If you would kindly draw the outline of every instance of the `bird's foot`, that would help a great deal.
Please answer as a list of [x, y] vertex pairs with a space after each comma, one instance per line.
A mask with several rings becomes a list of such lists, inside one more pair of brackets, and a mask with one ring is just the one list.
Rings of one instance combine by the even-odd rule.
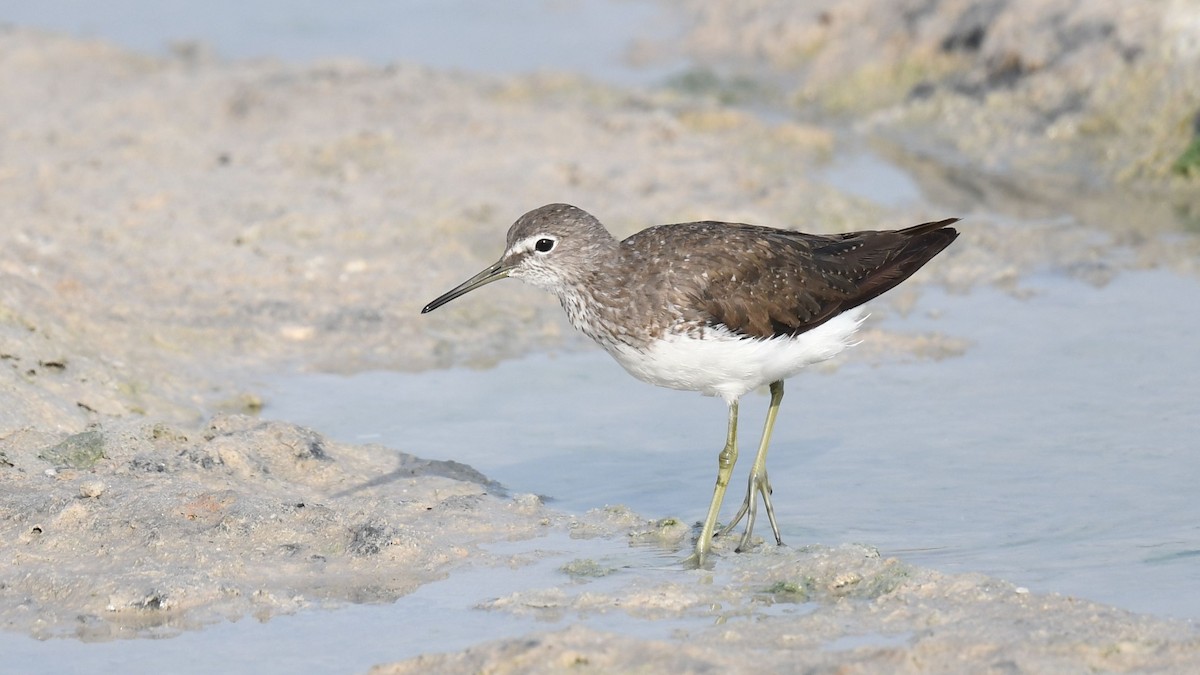
[[737, 525], [743, 517], [747, 518], [746, 526], [735, 552], [743, 552], [749, 548], [757, 513], [757, 499], [761, 495], [775, 539], [778, 545], [783, 544], [774, 514], [773, 506], [771, 500], [772, 489], [765, 471], [758, 473], [752, 473], [749, 478], [747, 493], [740, 508], [728, 525], [721, 529], [717, 536], [727, 536]]
[[711, 569], [712, 567], [710, 556], [712, 545], [711, 540], [705, 541], [698, 539], [693, 553], [686, 558], [682, 564], [685, 569]]

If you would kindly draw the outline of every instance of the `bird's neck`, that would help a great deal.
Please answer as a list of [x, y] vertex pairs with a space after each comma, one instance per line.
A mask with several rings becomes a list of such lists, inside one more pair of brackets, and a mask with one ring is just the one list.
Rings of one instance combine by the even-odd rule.
[[573, 326], [606, 348], [621, 344], [634, 344], [627, 332], [621, 329], [621, 316], [632, 309], [629, 295], [623, 285], [611, 283], [620, 273], [619, 258], [614, 255], [610, 260], [607, 256], [598, 260], [569, 284], [559, 287], [556, 292], [560, 302]]

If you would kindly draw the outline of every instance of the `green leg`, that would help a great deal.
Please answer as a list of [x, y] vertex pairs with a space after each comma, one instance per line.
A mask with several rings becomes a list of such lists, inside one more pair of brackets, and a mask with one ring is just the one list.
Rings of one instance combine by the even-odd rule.
[[713, 535], [716, 525], [718, 515], [738, 454], [736, 439], [737, 432], [738, 403], [736, 400], [729, 405], [729, 417], [726, 443], [718, 458], [718, 473], [713, 497], [693, 554], [686, 563], [696, 567], [703, 566], [706, 557], [711, 549]]
[[783, 545], [770, 497], [772, 492], [766, 468], [766, 459], [774, 424], [783, 395], [783, 381], [777, 381], [770, 384], [771, 400], [759, 449], [749, 475], [747, 493], [742, 505], [732, 521], [721, 531], [720, 536], [725, 536], [740, 522], [743, 517], [748, 516], [746, 528], [736, 550], [742, 551], [747, 549], [756, 519], [757, 505], [757, 497], [761, 494], [772, 530], [778, 544]]

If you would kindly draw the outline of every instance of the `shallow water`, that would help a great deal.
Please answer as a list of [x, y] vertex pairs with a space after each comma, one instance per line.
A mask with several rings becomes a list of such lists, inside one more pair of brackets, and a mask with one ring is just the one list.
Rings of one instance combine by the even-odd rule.
[[921, 188], [914, 179], [898, 167], [884, 160], [867, 148], [853, 147], [836, 156], [816, 175], [817, 179], [843, 193], [876, 203], [885, 207], [903, 207], [919, 203], [923, 196]]
[[[308, 611], [260, 622], [247, 617], [237, 622], [221, 622], [200, 630], [190, 630], [167, 639], [91, 643], [68, 639], [40, 641], [20, 634], [0, 632], [1, 673], [59, 673], [71, 670], [93, 673], [168, 672], [180, 675], [239, 672], [270, 674], [365, 672], [370, 666], [429, 653], [460, 650], [487, 640], [511, 637], [562, 626], [567, 622], [475, 609], [476, 605], [523, 590], [544, 588], [547, 583], [556, 583], [568, 594], [590, 591], [609, 592], [635, 574], [640, 578], [678, 574], [657, 548], [628, 546], [625, 542], [599, 539], [574, 539], [559, 533], [536, 540], [497, 544], [487, 547], [489, 553], [534, 560], [533, 552], [546, 552], [546, 557], [523, 566], [479, 566], [456, 570], [448, 579], [425, 585], [394, 603], [379, 605], [353, 605], [325, 611]], [[624, 614], [598, 614], [582, 618], [572, 616], [569, 623], [582, 623], [597, 629], [664, 639], [674, 631], [708, 624], [712, 619], [641, 620]], [[560, 567], [581, 557], [618, 570], [611, 576], [581, 579], [569, 577]]]
[[316, 59], [354, 57], [378, 64], [400, 61], [421, 63], [432, 67], [495, 74], [525, 73], [545, 69], [586, 74], [599, 79], [625, 85], [655, 83], [680, 66], [680, 60], [671, 58], [652, 64], [632, 65], [626, 54], [634, 37], [668, 42], [681, 32], [678, 19], [652, 0], [512, 0], [502, 3], [479, 0], [408, 0], [399, 3], [364, 0], [338, 3], [284, 0], [249, 2], [226, 0], [204, 3], [149, 0], [115, 0], [101, 3], [76, 0], [47, 3], [0, 0], [0, 21], [109, 40], [129, 48], [150, 53], [164, 53], [170, 43], [198, 41], [229, 59], [269, 57], [304, 63]]
[[[1029, 300], [986, 289], [963, 296], [928, 290], [907, 318], [889, 317], [885, 328], [901, 331], [936, 331], [975, 342], [964, 356], [931, 362], [844, 365], [835, 374], [807, 373], [790, 380], [769, 457], [775, 505], [786, 543], [864, 543], [913, 563], [955, 572], [979, 571], [1040, 591], [1065, 593], [1157, 615], [1200, 618], [1200, 520], [1197, 385], [1200, 351], [1188, 346], [1200, 332], [1200, 313], [1180, 305], [1196, 303], [1200, 284], [1162, 271], [1123, 274], [1102, 289], [1052, 274], [1026, 280]], [[721, 401], [637, 383], [598, 350], [594, 353], [530, 357], [486, 371], [456, 370], [418, 374], [370, 373], [349, 377], [316, 374], [271, 382], [266, 415], [306, 425], [345, 441], [383, 443], [424, 457], [465, 461], [516, 492], [543, 493], [560, 509], [577, 512], [609, 504], [625, 504], [648, 518], [677, 517], [689, 522], [703, 518], [724, 433], [725, 411]], [[750, 463], [767, 398], [756, 394], [742, 405], [742, 473]], [[722, 514], [728, 518], [741, 495], [739, 477]]]

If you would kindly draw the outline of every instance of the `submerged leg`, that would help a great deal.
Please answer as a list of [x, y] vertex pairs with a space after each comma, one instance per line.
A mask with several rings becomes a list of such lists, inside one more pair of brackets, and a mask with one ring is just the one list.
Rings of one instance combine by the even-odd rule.
[[743, 518], [748, 516], [746, 528], [736, 550], [743, 551], [748, 546], [756, 518], [758, 494], [762, 496], [772, 530], [778, 544], [783, 545], [770, 497], [772, 491], [768, 478], [766, 467], [766, 459], [773, 428], [783, 394], [783, 381], [777, 381], [770, 384], [771, 398], [760, 446], [749, 475], [747, 493], [742, 505], [732, 521], [721, 531], [720, 536], [726, 536]]
[[712, 539], [722, 501], [731, 476], [738, 452], [736, 443], [737, 431], [738, 401], [734, 400], [729, 407], [729, 417], [726, 443], [718, 458], [718, 473], [713, 497], [693, 554], [686, 563], [698, 567], [703, 565], [706, 557], [711, 549]]

